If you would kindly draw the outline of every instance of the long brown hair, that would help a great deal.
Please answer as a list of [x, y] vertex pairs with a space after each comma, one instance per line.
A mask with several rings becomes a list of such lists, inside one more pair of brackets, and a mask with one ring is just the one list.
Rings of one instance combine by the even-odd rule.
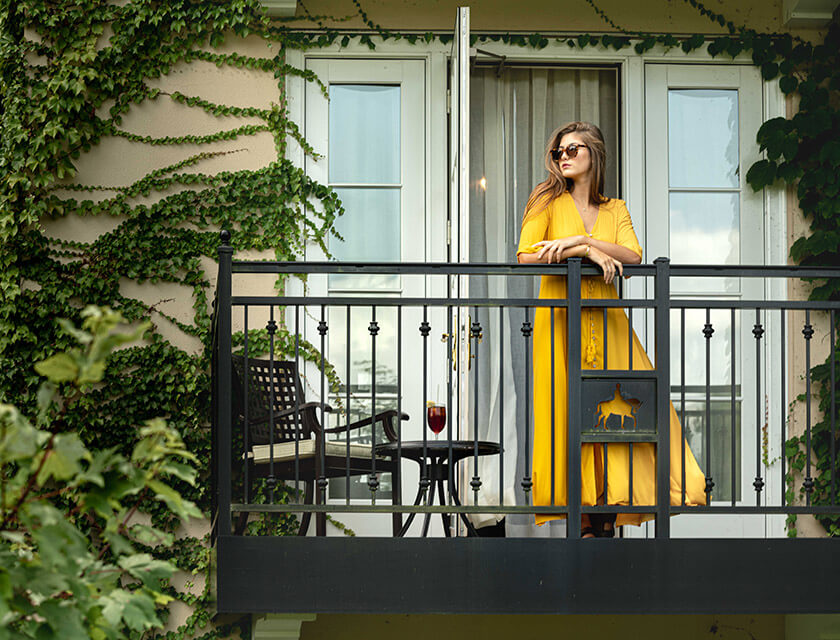
[[540, 213], [554, 200], [567, 191], [571, 193], [574, 189], [574, 182], [566, 180], [562, 174], [558, 162], [553, 159], [551, 152], [558, 147], [562, 138], [569, 133], [578, 133], [589, 149], [591, 161], [590, 170], [591, 176], [589, 199], [592, 204], [601, 204], [610, 200], [603, 195], [605, 176], [606, 152], [603, 134], [597, 126], [591, 123], [575, 121], [556, 128], [549, 137], [545, 150], [544, 163], [548, 173], [548, 178], [536, 186], [528, 200], [522, 225], [532, 217]]

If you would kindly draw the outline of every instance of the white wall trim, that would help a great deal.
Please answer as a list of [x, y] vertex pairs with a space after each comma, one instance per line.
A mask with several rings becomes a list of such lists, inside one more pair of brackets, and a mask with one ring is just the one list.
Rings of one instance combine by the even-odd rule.
[[[764, 188], [765, 210], [765, 264], [787, 264], [788, 249], [786, 189], [783, 185]], [[777, 314], [767, 313], [768, 338], [765, 342], [763, 356], [764, 362], [763, 375], [765, 382], [765, 391], [770, 399], [768, 420], [770, 433], [779, 428], [786, 410], [781, 401], [782, 383], [777, 374], [779, 353], [772, 350], [772, 346], [782, 339], [780, 323]], [[768, 443], [768, 460], [773, 461], [766, 469], [767, 475], [766, 495], [776, 498], [783, 489], [780, 474], [781, 458], [784, 454], [781, 442], [772, 437]], [[780, 88], [778, 81], [764, 81], [764, 107], [763, 120], [786, 116], [785, 97]], [[786, 536], [785, 515], [767, 515], [766, 520], [766, 538], [780, 538]], [[786, 279], [777, 278], [766, 281], [765, 298], [771, 300], [784, 300], [788, 296]]]
[[252, 629], [251, 640], [299, 640], [302, 623], [316, 620], [316, 614], [268, 614], [263, 616], [252, 615]]
[[297, 8], [297, 0], [260, 0], [260, 4], [264, 7], [270, 16], [277, 16], [290, 17], [295, 15]]

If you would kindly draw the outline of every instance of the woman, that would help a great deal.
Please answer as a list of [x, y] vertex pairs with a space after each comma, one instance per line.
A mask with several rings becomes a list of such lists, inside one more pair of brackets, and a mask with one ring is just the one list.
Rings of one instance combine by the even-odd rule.
[[[582, 298], [617, 298], [612, 280], [623, 273], [623, 264], [639, 264], [643, 255], [624, 201], [604, 197], [605, 144], [598, 126], [574, 121], [554, 131], [548, 141], [544, 162], [550, 176], [533, 190], [526, 207], [517, 255], [521, 264], [549, 264], [580, 256], [600, 266], [604, 276], [584, 276], [581, 288]], [[535, 421], [533, 465], [534, 505], [552, 505], [551, 466], [551, 310], [543, 308], [536, 310], [534, 332], [534, 405]], [[598, 504], [629, 505], [629, 447], [625, 444], [611, 444], [605, 456], [603, 445], [583, 444], [581, 453], [582, 505], [589, 506]], [[603, 368], [604, 340], [606, 332], [609, 369], [628, 369], [628, 320], [622, 309], [609, 309], [605, 333], [601, 308], [582, 310], [582, 368]], [[566, 310], [555, 310], [554, 422], [555, 426], [554, 504], [566, 505], [567, 415]], [[633, 446], [633, 505], [655, 505], [655, 445], [640, 442]], [[671, 504], [682, 504], [682, 455], [680, 423], [672, 405], [670, 420]], [[618, 514], [617, 518], [582, 516], [583, 537], [614, 536], [614, 527], [652, 519], [652, 514]], [[687, 444], [685, 448], [686, 505], [706, 504], [704, 476]], [[566, 298], [565, 276], [542, 276], [539, 298]], [[633, 369], [653, 369], [635, 334], [633, 338]], [[624, 403], [619, 397], [602, 406], [602, 415], [609, 415], [611, 405]], [[536, 515], [538, 525], [564, 515]], [[607, 461], [608, 488], [603, 486], [605, 457]]]

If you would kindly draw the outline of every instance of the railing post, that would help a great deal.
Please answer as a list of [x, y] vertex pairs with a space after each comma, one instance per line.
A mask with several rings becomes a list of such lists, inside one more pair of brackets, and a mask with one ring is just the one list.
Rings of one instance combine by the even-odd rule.
[[582, 418], [581, 405], [581, 303], [581, 258], [569, 258], [567, 262], [568, 266], [567, 289], [567, 349], [568, 357], [567, 452], [567, 538], [581, 538], [581, 422]]
[[657, 469], [656, 473], [657, 483], [655, 530], [655, 538], [670, 538], [670, 357], [670, 262], [668, 258], [659, 257], [654, 262], [656, 268], [655, 283], [655, 343], [656, 355], [655, 362], [657, 398], [657, 446], [656, 457]]
[[218, 469], [217, 498], [218, 512], [217, 529], [219, 535], [231, 535], [231, 529], [232, 439], [232, 412], [231, 307], [231, 277], [233, 249], [230, 245], [230, 232], [223, 230], [220, 234], [221, 244], [218, 249], [219, 267], [217, 285], [218, 343], [218, 364], [216, 396], [217, 424]]

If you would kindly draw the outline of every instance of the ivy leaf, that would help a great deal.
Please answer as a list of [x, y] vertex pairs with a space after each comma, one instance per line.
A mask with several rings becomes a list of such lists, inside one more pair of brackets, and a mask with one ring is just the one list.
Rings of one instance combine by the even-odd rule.
[[793, 161], [799, 149], [799, 140], [798, 136], [794, 131], [784, 136], [782, 142], [782, 155], [789, 161]]
[[792, 75], [785, 75], [780, 78], [779, 83], [781, 91], [786, 94], [790, 94], [796, 91], [798, 87], [799, 83], [797, 79]]
[[[792, 259], [796, 262], [801, 262], [804, 257], [809, 254], [808, 239], [805, 237], [800, 237], [792, 244], [789, 252]], [[788, 447], [790, 447], [791, 443], [796, 441], [788, 441]], [[787, 454], [788, 458], [792, 457], [789, 451]]]
[[768, 80], [775, 78], [778, 73], [779, 69], [779, 65], [774, 62], [764, 62], [761, 66], [761, 74], [763, 79]]
[[38, 608], [38, 615], [46, 619], [46, 623], [51, 627], [55, 634], [55, 638], [82, 638], [89, 637], [82, 619], [81, 612], [73, 607], [62, 604], [61, 601], [51, 599], [43, 602]]
[[160, 581], [170, 578], [175, 571], [175, 567], [168, 562], [155, 559], [150, 554], [142, 553], [120, 558], [119, 565], [131, 575], [138, 579], [151, 588], [157, 588]]
[[37, 477], [38, 483], [42, 486], [50, 479], [64, 481], [69, 479], [81, 472], [82, 468], [81, 462], [90, 459], [90, 455], [77, 434], [73, 433], [55, 435], [52, 448], [45, 453], [46, 458]]
[[648, 36], [636, 44], [634, 48], [637, 54], [641, 54], [652, 49], [656, 45], [656, 40], [653, 36]]
[[742, 51], [744, 46], [740, 40], [736, 38], [733, 38], [728, 41], [726, 50], [727, 54], [733, 58], [737, 57]]
[[693, 50], [699, 48], [705, 41], [705, 37], [701, 34], [696, 34], [683, 41], [681, 47], [684, 52], [688, 53]]
[[819, 153], [819, 158], [820, 162], [826, 163], [833, 167], [840, 167], [840, 141], [836, 140], [830, 140], [825, 142]]
[[13, 405], [0, 404], [0, 422], [6, 426], [3, 433], [4, 437], [0, 442], [0, 454], [2, 460], [11, 462], [33, 457], [43, 444], [50, 437], [45, 432], [35, 429], [20, 413]]
[[746, 180], [752, 186], [753, 190], [757, 192], [768, 186], [772, 185], [776, 177], [776, 164], [768, 160], [760, 160], [751, 166], [747, 173]]
[[777, 166], [777, 177], [781, 180], [785, 181], [788, 185], [792, 183], [803, 175], [803, 171], [800, 165], [790, 162], [783, 162]]
[[52, 383], [60, 383], [75, 380], [79, 372], [79, 368], [77, 364], [71, 356], [65, 353], [59, 353], [35, 364], [35, 370], [41, 375], [48, 378]]
[[[778, 117], [769, 120], [762, 124], [757, 133], [756, 138], [761, 150], [766, 150], [770, 160], [776, 160], [781, 156], [785, 149], [789, 147], [787, 140], [788, 133], [791, 129], [793, 123], [782, 117]], [[794, 142], [798, 145], [798, 139], [794, 133]]]
[[130, 530], [132, 537], [140, 543], [148, 547], [165, 546], [167, 547], [172, 545], [174, 540], [173, 534], [165, 532], [148, 525], [136, 524], [131, 526]]
[[60, 318], [57, 322], [64, 332], [83, 345], [89, 344], [93, 340], [93, 336], [89, 332], [76, 328], [74, 324], [65, 318]]
[[116, 589], [102, 599], [105, 604], [102, 610], [103, 616], [111, 626], [119, 627], [122, 620], [131, 630], [141, 631], [155, 625], [158, 620], [155, 612], [154, 601], [148, 596], [140, 592], [130, 593], [121, 589]]
[[727, 39], [723, 38], [716, 38], [710, 42], [707, 50], [709, 54], [713, 57], [715, 57], [721, 53], [726, 50], [727, 43]]

